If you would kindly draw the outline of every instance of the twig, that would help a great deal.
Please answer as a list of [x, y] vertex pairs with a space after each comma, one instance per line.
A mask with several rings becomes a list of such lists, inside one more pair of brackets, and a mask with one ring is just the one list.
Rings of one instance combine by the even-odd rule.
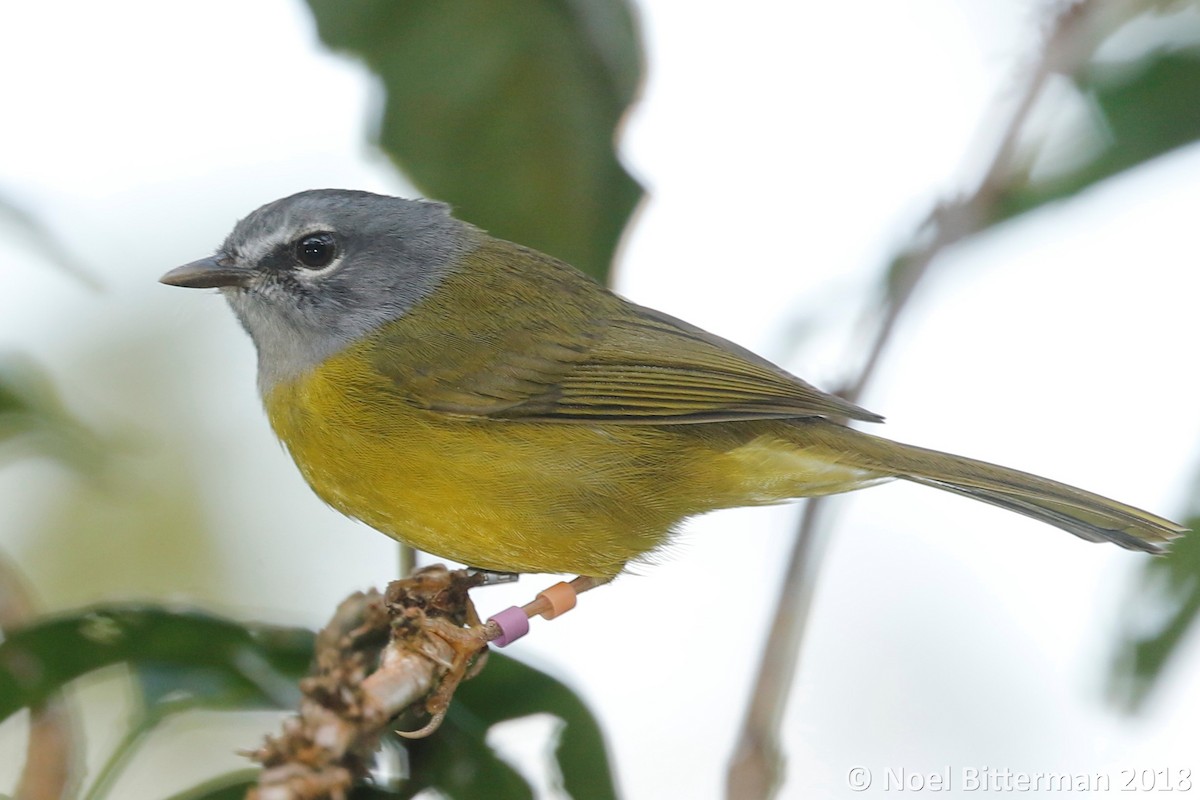
[[283, 732], [250, 756], [264, 766], [256, 786], [247, 796], [249, 800], [344, 800], [357, 780], [365, 776], [380, 741], [395, 716], [425, 699], [424, 709], [435, 720], [416, 734], [425, 735], [435, 729], [458, 682], [480, 666], [487, 647], [466, 590], [479, 583], [478, 575], [437, 565], [420, 569], [409, 578], [391, 583], [385, 596], [375, 591], [355, 594], [343, 602], [317, 638], [315, 674], [300, 684], [304, 695], [298, 715], [285, 722]]
[[[60, 693], [31, 711], [26, 759], [13, 800], [66, 800], [75, 796], [79, 785], [79, 746], [70, 705]], [[33, 601], [16, 569], [4, 559], [0, 558], [0, 630], [11, 631], [21, 626], [34, 616]]]
[[416, 550], [408, 545], [401, 543], [398, 546], [398, 575], [411, 575], [416, 569]]
[[[926, 278], [932, 263], [945, 249], [985, 227], [998, 196], [1013, 174], [1019, 136], [1049, 76], [1070, 69], [1081, 59], [1086, 48], [1080, 32], [1087, 32], [1098, 5], [1094, 0], [1083, 0], [1064, 9], [1054, 21], [1039, 60], [1010, 116], [987, 169], [973, 194], [959, 200], [943, 203], [932, 210], [913, 236], [914, 244], [894, 262], [883, 315], [862, 368], [843, 396], [857, 402], [876, 372], [898, 322], [918, 285]], [[813, 498], [806, 502], [744, 722], [727, 777], [727, 796], [741, 800], [773, 797], [781, 781], [783, 760], [779, 744], [779, 729], [794, 675], [820, 563], [824, 498]]]

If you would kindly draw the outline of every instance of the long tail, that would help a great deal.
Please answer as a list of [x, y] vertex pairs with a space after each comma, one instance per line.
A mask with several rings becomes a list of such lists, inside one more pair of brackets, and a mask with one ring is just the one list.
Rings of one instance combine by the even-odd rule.
[[822, 420], [811, 419], [802, 424], [812, 441], [831, 448], [842, 463], [951, 492], [1016, 512], [1060, 528], [1089, 541], [1114, 543], [1128, 549], [1153, 553], [1163, 553], [1171, 540], [1188, 531], [1186, 527], [1156, 515], [1084, 490], [1024, 472], [968, 458], [891, 441]]

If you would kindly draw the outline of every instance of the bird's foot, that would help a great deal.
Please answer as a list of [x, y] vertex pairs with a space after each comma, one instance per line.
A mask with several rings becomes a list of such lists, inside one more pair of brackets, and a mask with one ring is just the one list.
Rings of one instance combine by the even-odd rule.
[[432, 734], [443, 722], [452, 697], [462, 681], [473, 677], [486, 663], [489, 642], [503, 648], [529, 632], [529, 620], [536, 615], [551, 620], [574, 608], [578, 594], [607, 583], [610, 579], [579, 576], [569, 582], [560, 582], [539, 593], [530, 603], [505, 609], [482, 623], [468, 594], [470, 588], [514, 581], [520, 576], [512, 573], [497, 573], [480, 570], [450, 570], [438, 565], [417, 571], [412, 577], [389, 585], [386, 602], [392, 616], [393, 635], [403, 635], [411, 642], [410, 646], [441, 668], [440, 678], [425, 700], [425, 710], [430, 716], [429, 722], [416, 731], [395, 731], [404, 738], [421, 738]]
[[411, 647], [441, 668], [440, 678], [423, 703], [431, 721], [416, 731], [396, 731], [398, 735], [408, 738], [422, 738], [431, 734], [441, 725], [453, 695], [463, 680], [474, 677], [486, 662], [488, 642], [485, 625], [481, 622], [467, 591], [486, 582], [479, 575], [460, 570], [451, 571], [440, 565], [420, 570], [409, 578], [389, 585], [386, 601], [392, 615], [393, 635], [400, 636], [405, 629]]
[[[423, 648], [423, 654], [444, 668], [439, 683], [425, 699], [425, 710], [430, 716], [429, 722], [420, 729], [413, 731], [395, 731], [399, 736], [412, 739], [424, 738], [438, 729], [444, 720], [452, 698], [461, 682], [476, 676], [486, 663], [488, 652], [484, 625], [477, 623], [469, 628], [440, 626], [428, 632], [439, 640], [439, 646]], [[445, 653], [447, 649], [453, 655], [447, 659]]]

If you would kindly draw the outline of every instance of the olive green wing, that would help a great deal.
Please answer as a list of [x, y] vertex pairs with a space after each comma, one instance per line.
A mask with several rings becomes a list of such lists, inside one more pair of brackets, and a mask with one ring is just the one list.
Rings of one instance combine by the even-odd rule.
[[882, 418], [836, 396], [822, 392], [749, 351], [683, 321], [624, 300], [567, 265], [541, 253], [500, 240], [486, 239], [446, 276], [441, 287], [408, 314], [380, 328], [371, 339], [371, 360], [378, 371], [408, 402], [433, 411], [471, 417], [560, 423], [663, 424], [817, 416], [875, 421]]
[[396, 327], [375, 346], [374, 364], [416, 405], [442, 413], [483, 418], [561, 423], [682, 424], [716, 421], [819, 416], [874, 421], [882, 418], [836, 396], [821, 391], [741, 347], [667, 315], [620, 301], [619, 313], [598, 319], [578, 312], [570, 303], [556, 306], [553, 316], [526, 315], [520, 328], [501, 329], [480, 316], [475, 330], [455, 326], [409, 339]]
[[842, 399], [819, 390], [739, 346], [662, 313], [632, 305], [633, 315], [605, 322], [594, 342], [577, 356], [558, 362], [550, 372], [557, 373], [553, 381], [507, 408], [497, 408], [487, 415], [495, 418], [566, 422], [598, 421], [629, 424], [676, 424], [728, 420], [822, 416], [880, 422], [882, 418]]

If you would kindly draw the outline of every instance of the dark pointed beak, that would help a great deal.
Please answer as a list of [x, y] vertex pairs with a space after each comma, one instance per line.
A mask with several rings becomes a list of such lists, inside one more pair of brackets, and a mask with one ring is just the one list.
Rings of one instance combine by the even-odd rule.
[[188, 288], [212, 288], [245, 286], [254, 274], [253, 270], [239, 266], [226, 259], [213, 256], [189, 263], [171, 270], [159, 279], [161, 283]]

